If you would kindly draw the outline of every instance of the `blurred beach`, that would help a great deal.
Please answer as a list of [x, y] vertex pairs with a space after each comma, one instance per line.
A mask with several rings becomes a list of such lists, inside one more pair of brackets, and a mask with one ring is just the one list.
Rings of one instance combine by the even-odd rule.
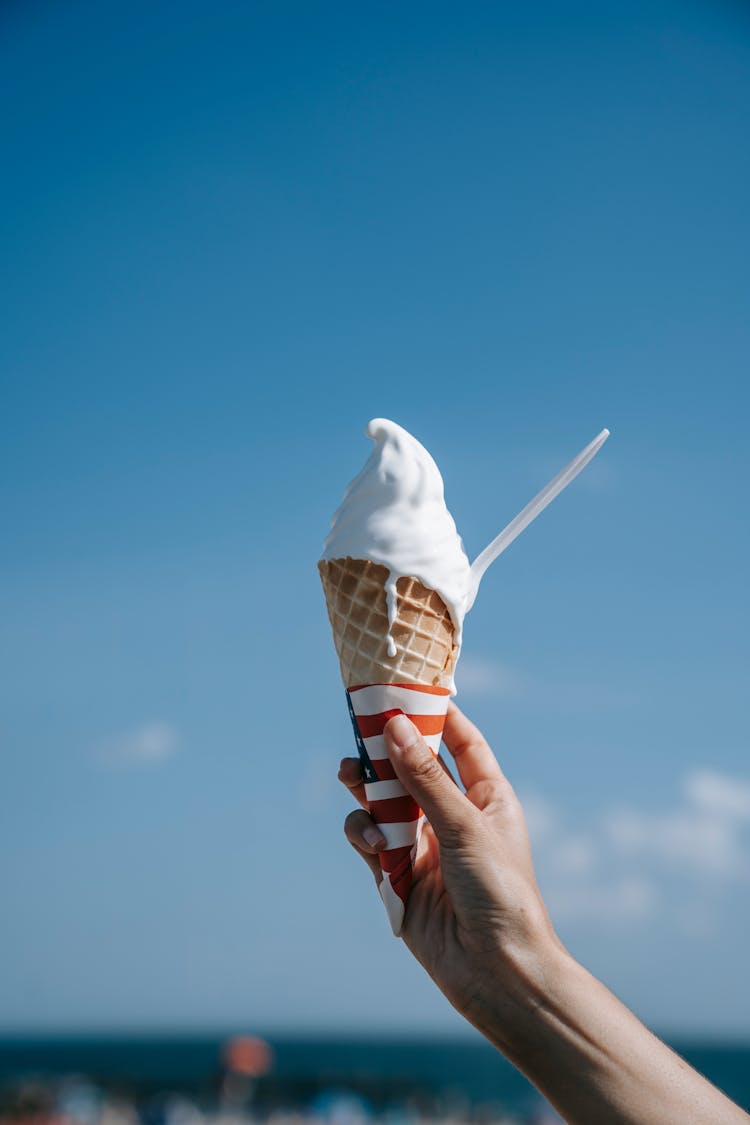
[[[6, 1125], [233, 1125], [256, 1122], [272, 1125], [309, 1122], [353, 1124], [385, 1121], [393, 1125], [436, 1121], [536, 1125], [560, 1120], [524, 1078], [485, 1042], [468, 1036], [459, 1039], [327, 1037], [271, 1037], [264, 1041], [234, 1040], [219, 1036], [36, 1037], [0, 1039], [0, 1120]], [[750, 1044], [695, 1043], [673, 1045], [697, 1068], [746, 1109], [750, 1107]], [[259, 1076], [231, 1071], [231, 1046], [236, 1042], [263, 1044], [268, 1054]]]

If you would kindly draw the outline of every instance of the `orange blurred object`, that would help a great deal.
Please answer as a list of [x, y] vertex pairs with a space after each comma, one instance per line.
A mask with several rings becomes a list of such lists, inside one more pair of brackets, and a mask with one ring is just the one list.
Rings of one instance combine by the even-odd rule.
[[228, 1041], [223, 1050], [224, 1062], [227, 1070], [233, 1073], [255, 1078], [265, 1075], [271, 1068], [273, 1061], [273, 1054], [269, 1045], [263, 1040], [257, 1037], [247, 1036], [238, 1036]]

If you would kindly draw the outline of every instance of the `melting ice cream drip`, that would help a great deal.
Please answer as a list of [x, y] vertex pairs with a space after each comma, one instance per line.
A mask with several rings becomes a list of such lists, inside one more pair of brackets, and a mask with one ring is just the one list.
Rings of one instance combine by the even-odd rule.
[[398, 607], [397, 586], [397, 580], [393, 580], [390, 573], [385, 584], [386, 601], [388, 621], [387, 648], [388, 656], [392, 658], [396, 656], [397, 652], [397, 647], [392, 634], [392, 630], [396, 620]]

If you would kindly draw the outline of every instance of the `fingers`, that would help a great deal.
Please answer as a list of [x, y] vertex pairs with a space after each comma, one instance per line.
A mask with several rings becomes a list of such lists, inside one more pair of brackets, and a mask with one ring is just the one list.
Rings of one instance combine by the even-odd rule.
[[362, 807], [367, 810], [368, 806], [362, 776], [362, 767], [358, 758], [345, 757], [341, 761], [338, 774], [338, 778], [347, 788]]
[[[358, 758], [342, 758], [339, 768], [338, 778], [346, 787], [364, 809], [369, 810], [369, 805], [364, 784], [362, 780], [362, 767]], [[441, 754], [437, 754], [437, 760], [451, 782], [455, 785], [458, 785], [449, 767], [444, 760]]]
[[398, 714], [389, 720], [384, 729], [386, 748], [395, 772], [404, 787], [425, 812], [442, 846], [456, 846], [464, 834], [473, 825], [476, 811], [461, 792], [419, 733], [413, 723], [404, 714]]
[[377, 856], [379, 851], [382, 851], [386, 844], [385, 838], [368, 814], [362, 809], [352, 811], [347, 817], [344, 826], [345, 835], [350, 843], [365, 861], [379, 884], [382, 879], [382, 872]]
[[462, 783], [467, 791], [480, 782], [495, 782], [504, 780], [504, 776], [495, 756], [478, 728], [451, 702], [448, 711], [443, 736], [443, 741], [455, 760]]
[[365, 810], [355, 810], [347, 816], [345, 823], [345, 833], [350, 842], [356, 847], [373, 854], [383, 849], [386, 843], [386, 838]]

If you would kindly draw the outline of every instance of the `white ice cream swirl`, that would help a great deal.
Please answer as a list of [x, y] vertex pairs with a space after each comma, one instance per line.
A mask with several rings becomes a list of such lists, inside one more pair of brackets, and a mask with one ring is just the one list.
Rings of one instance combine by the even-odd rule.
[[[433, 458], [415, 438], [394, 422], [379, 417], [368, 424], [365, 434], [375, 440], [375, 447], [363, 470], [348, 486], [342, 503], [334, 515], [330, 532], [324, 544], [323, 559], [344, 558], [366, 559], [384, 566], [389, 572], [385, 587], [390, 630], [395, 622], [397, 608], [396, 584], [401, 576], [412, 576], [439, 594], [448, 609], [456, 631], [455, 642], [460, 645], [462, 626], [470, 591], [470, 565], [454, 522], [445, 504], [443, 480]], [[388, 655], [395, 656], [396, 646], [389, 633]]]

